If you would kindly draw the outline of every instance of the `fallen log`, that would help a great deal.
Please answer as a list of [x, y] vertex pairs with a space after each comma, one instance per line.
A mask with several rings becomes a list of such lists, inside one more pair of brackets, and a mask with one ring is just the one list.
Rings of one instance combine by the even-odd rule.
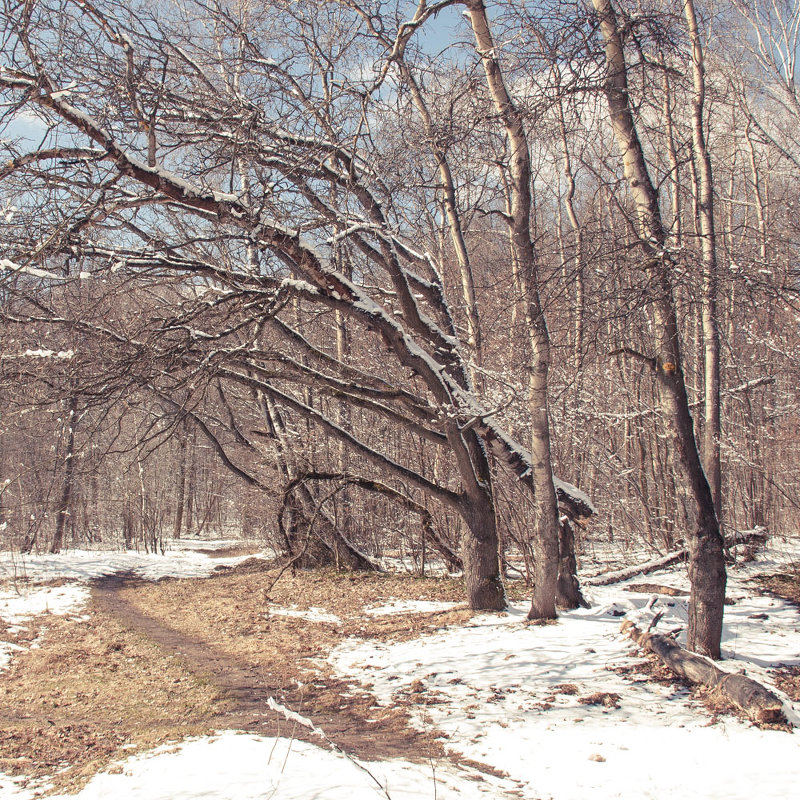
[[631, 592], [653, 594], [660, 594], [673, 597], [683, 597], [689, 595], [689, 591], [678, 589], [667, 585], [652, 583], [640, 583], [636, 584], [630, 584], [622, 588], [624, 591]]
[[749, 718], [758, 723], [789, 724], [783, 712], [783, 703], [775, 694], [756, 681], [742, 674], [725, 672], [708, 659], [684, 649], [670, 637], [642, 631], [628, 619], [622, 623], [621, 631], [627, 634], [639, 647], [654, 654], [674, 673], [692, 683], [703, 685], [717, 692], [727, 700], [742, 710]]
[[[684, 548], [667, 554], [661, 557], [644, 563], [594, 576], [583, 581], [584, 586], [603, 586], [620, 582], [639, 575], [644, 575], [661, 570], [680, 562], [688, 559], [688, 550]], [[726, 549], [743, 544], [763, 543], [766, 539], [766, 530], [762, 528], [758, 528], [748, 531], [736, 532], [725, 539], [724, 545]]]
[[762, 526], [758, 526], [750, 530], [742, 531], [737, 531], [726, 537], [724, 544], [727, 549], [742, 544], [749, 544], [758, 543], [763, 544], [767, 538], [767, 529]]
[[634, 566], [612, 571], [598, 575], [583, 581], [585, 586], [603, 586], [620, 582], [639, 575], [644, 575], [661, 570], [687, 559], [689, 552], [685, 549], [667, 554], [660, 558]]

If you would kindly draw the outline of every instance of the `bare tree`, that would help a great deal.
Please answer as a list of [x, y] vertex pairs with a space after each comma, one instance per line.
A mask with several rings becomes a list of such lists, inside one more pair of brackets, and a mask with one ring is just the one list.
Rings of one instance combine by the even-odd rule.
[[[244, 6], [236, 11], [198, 4], [150, 11], [115, 5], [87, 6], [53, 2], [30, 5], [25, 16], [5, 15], [11, 63], [2, 70], [0, 85], [54, 125], [53, 143], [14, 159], [13, 175], [32, 170], [47, 176], [47, 185], [69, 186], [70, 202], [62, 204], [42, 248], [20, 238], [10, 270], [49, 281], [31, 267], [34, 257], [51, 269], [78, 256], [82, 271], [98, 280], [111, 268], [121, 274], [175, 276], [191, 300], [159, 319], [155, 330], [136, 330], [122, 320], [103, 325], [85, 317], [61, 321], [119, 351], [147, 353], [148, 367], [140, 382], [168, 384], [170, 375], [197, 385], [213, 378], [251, 390], [345, 444], [356, 457], [458, 513], [466, 525], [461, 551], [469, 599], [475, 608], [499, 609], [506, 604], [500, 575], [490, 456], [538, 494], [556, 515], [552, 473], [542, 452], [532, 456], [501, 429], [474, 388], [437, 263], [408, 221], [413, 195], [400, 189], [403, 167], [373, 112], [382, 106], [391, 56], [377, 73], [360, 77], [357, 71], [376, 39], [338, 36], [358, 19], [344, 7], [310, 4], [288, 4], [275, 16], [266, 8]], [[337, 412], [343, 405], [446, 453], [450, 467], [438, 480], [385, 442], [364, 438], [365, 423]], [[558, 485], [562, 507], [578, 518], [592, 513], [587, 499], [567, 484]], [[420, 4], [413, 22], [393, 34], [398, 47], [446, 3]], [[345, 317], [356, 349], [336, 352], [329, 314]], [[545, 355], [535, 401], [537, 442], [546, 437]], [[555, 547], [541, 553], [541, 575], [557, 575], [557, 527], [543, 520]], [[545, 615], [555, 594], [554, 580], [537, 585]], [[518, 210], [519, 247], [525, 246], [524, 199]], [[476, 6], [480, 47], [485, 43], [485, 14]], [[80, 150], [63, 145], [67, 135], [82, 141]], [[495, 91], [497, 63], [486, 64]]]
[[689, 537], [691, 593], [688, 645], [692, 649], [719, 659], [726, 580], [722, 540], [711, 491], [699, 458], [684, 380], [679, 331], [672, 286], [673, 264], [666, 247], [666, 235], [661, 217], [659, 196], [652, 182], [632, 111], [624, 46], [616, 13], [609, 0], [592, 0], [599, 17], [607, 68], [605, 90], [612, 125], [624, 166], [625, 176], [635, 204], [644, 268], [652, 279], [652, 305], [656, 327], [658, 354], [654, 357], [635, 355], [647, 362], [656, 375], [663, 412], [671, 424], [676, 449], [695, 508], [695, 528]]

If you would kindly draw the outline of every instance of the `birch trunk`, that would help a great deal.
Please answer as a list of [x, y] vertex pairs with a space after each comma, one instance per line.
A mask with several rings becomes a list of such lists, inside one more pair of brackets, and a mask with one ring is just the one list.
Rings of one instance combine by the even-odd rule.
[[720, 403], [720, 341], [717, 308], [718, 281], [716, 252], [717, 246], [714, 218], [713, 174], [710, 154], [707, 146], [704, 121], [705, 85], [704, 57], [693, 0], [685, 0], [684, 10], [692, 49], [692, 66], [694, 90], [692, 106], [692, 147], [696, 167], [699, 231], [701, 242], [703, 276], [702, 281], [702, 317], [704, 364], [704, 397], [703, 462], [713, 498], [717, 518], [721, 519], [722, 503], [722, 489], [720, 444], [721, 426]]

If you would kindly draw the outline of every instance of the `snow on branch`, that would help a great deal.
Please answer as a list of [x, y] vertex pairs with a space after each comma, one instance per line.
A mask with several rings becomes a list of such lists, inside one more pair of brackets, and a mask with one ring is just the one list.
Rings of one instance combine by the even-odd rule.
[[25, 274], [30, 276], [59, 282], [63, 282], [67, 276], [57, 274], [52, 272], [27, 265], [18, 264], [7, 259], [0, 259], [0, 271], [4, 271], [19, 274]]
[[30, 358], [37, 359], [52, 359], [65, 361], [70, 360], [75, 356], [75, 351], [71, 349], [58, 351], [45, 348], [30, 349], [30, 348], [19, 354], [0, 354], [0, 360], [6, 360]]

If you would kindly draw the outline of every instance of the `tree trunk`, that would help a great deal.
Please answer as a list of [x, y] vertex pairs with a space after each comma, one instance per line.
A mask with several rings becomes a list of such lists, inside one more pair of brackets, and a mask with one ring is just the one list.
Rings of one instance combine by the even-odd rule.
[[187, 444], [185, 431], [178, 431], [178, 438], [179, 449], [178, 458], [178, 473], [176, 479], [176, 489], [177, 493], [173, 529], [173, 539], [180, 539], [183, 526], [184, 509], [186, 493], [187, 477]]
[[508, 605], [500, 573], [498, 553], [499, 543], [496, 524], [495, 510], [489, 493], [470, 499], [465, 497], [462, 504], [461, 513], [470, 533], [462, 537], [462, 559], [464, 567], [464, 576], [470, 608], [477, 610], [500, 611]]
[[658, 348], [657, 357], [647, 360], [656, 375], [662, 411], [671, 424], [675, 446], [695, 508], [696, 519], [695, 530], [687, 537], [690, 558], [689, 575], [692, 586], [690, 601], [688, 639], [689, 648], [719, 659], [726, 580], [722, 539], [711, 490], [700, 460], [685, 385], [679, 341], [679, 332], [671, 282], [672, 264], [666, 248], [666, 238], [660, 211], [658, 194], [651, 180], [631, 109], [623, 44], [611, 0], [593, 0], [605, 45], [607, 72], [605, 90], [613, 129], [623, 161], [625, 173], [635, 203], [646, 270], [652, 277], [653, 292], [652, 303]]
[[703, 273], [702, 280], [702, 316], [705, 390], [704, 399], [703, 462], [713, 499], [717, 518], [721, 520], [722, 502], [722, 488], [720, 442], [721, 428], [720, 403], [720, 342], [717, 313], [717, 246], [714, 216], [713, 174], [710, 154], [707, 146], [704, 121], [705, 83], [704, 58], [693, 0], [685, 0], [684, 8], [692, 49], [694, 94], [692, 106], [692, 139], [693, 155], [696, 165], [699, 229], [701, 244]]
[[550, 441], [547, 388], [550, 362], [550, 340], [539, 296], [536, 256], [531, 235], [531, 166], [527, 135], [522, 118], [506, 88], [483, 0], [472, 0], [467, 3], [468, 15], [495, 108], [504, 125], [509, 144], [510, 221], [512, 256], [518, 266], [527, 302], [526, 311], [532, 352], [529, 385], [529, 403], [532, 428], [531, 451], [531, 475], [536, 505], [533, 537], [536, 556], [534, 594], [528, 618], [553, 618], [557, 616], [555, 603], [558, 574], [558, 508], [553, 476]]
[[77, 399], [74, 394], [70, 396], [66, 423], [67, 427], [67, 439], [65, 459], [65, 468], [61, 494], [56, 513], [56, 526], [49, 553], [55, 554], [59, 553], [63, 546], [65, 526], [69, 513], [74, 481], [75, 461], [74, 457], [75, 429], [77, 422]]
[[[462, 287], [462, 295], [466, 311], [467, 338], [473, 359], [478, 366], [482, 365], [482, 335], [472, 267], [459, 212], [456, 187], [445, 149], [437, 140], [437, 134], [427, 105], [418, 84], [409, 67], [403, 61], [400, 65], [401, 72], [407, 83], [414, 103], [422, 119], [427, 135], [431, 141], [439, 173], [443, 195], [442, 204], [444, 208], [452, 244], [458, 264]], [[475, 383], [479, 377], [473, 369], [472, 379]]]
[[559, 608], [570, 610], [582, 607], [588, 609], [589, 605], [582, 594], [577, 577], [577, 567], [575, 551], [574, 531], [570, 523], [566, 518], [562, 518], [560, 527], [559, 544], [559, 570], [557, 586], [556, 601]]

